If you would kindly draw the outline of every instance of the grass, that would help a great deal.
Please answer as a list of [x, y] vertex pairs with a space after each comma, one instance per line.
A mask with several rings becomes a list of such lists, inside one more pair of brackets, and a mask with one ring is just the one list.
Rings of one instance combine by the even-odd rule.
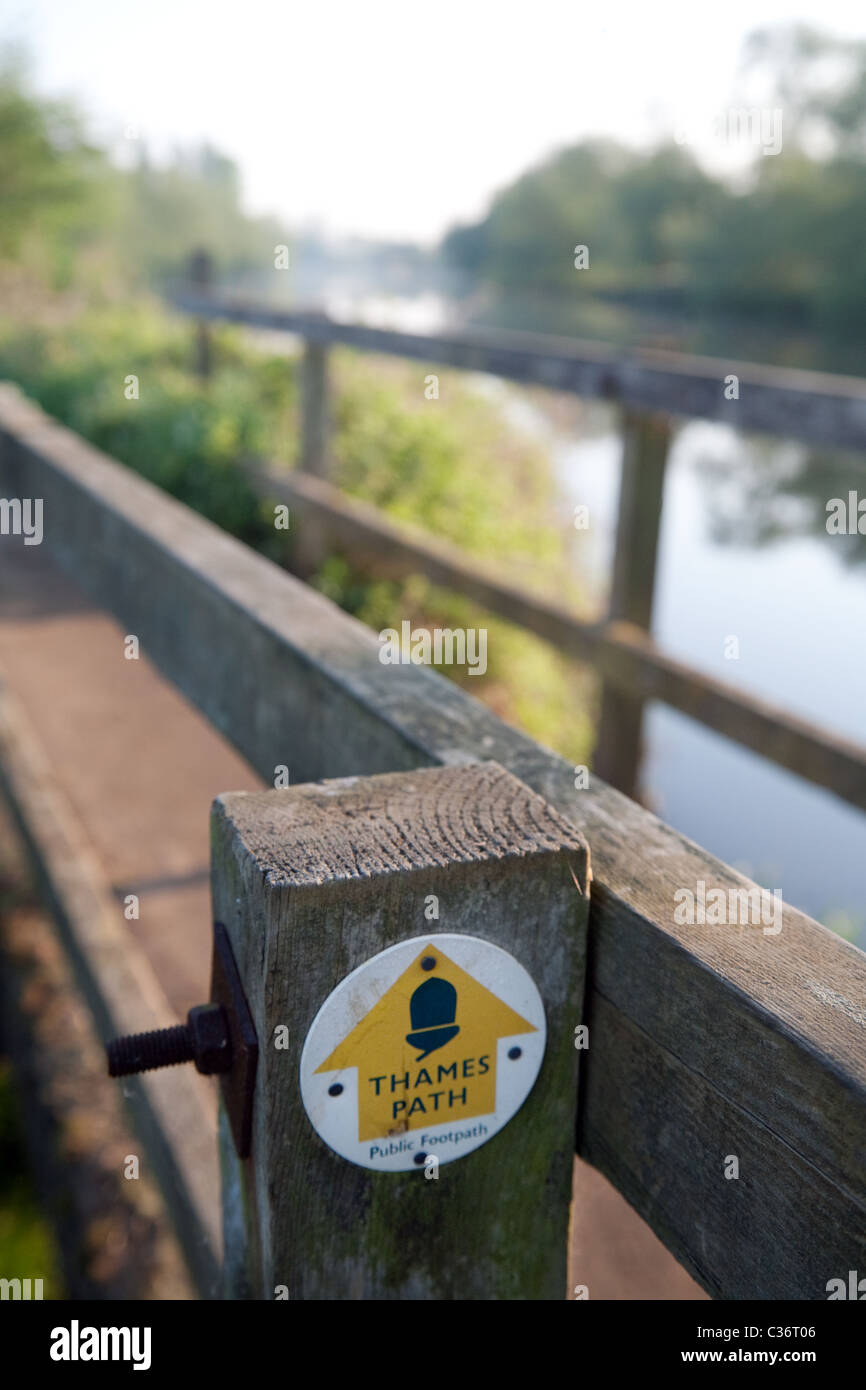
[[63, 1297], [58, 1251], [52, 1225], [43, 1212], [31, 1183], [9, 1063], [0, 1059], [0, 1278], [43, 1279], [44, 1298]]
[[[51, 414], [102, 449], [249, 544], [279, 559], [272, 518], [245, 478], [244, 461], [258, 459], [293, 467], [298, 436], [297, 368], [292, 358], [258, 347], [237, 330], [222, 325], [213, 331], [216, 370], [206, 387], [194, 378], [191, 324], [169, 314], [158, 302], [144, 298], [130, 305], [103, 304], [77, 313], [66, 325], [32, 323], [25, 331], [0, 322], [0, 375], [16, 381]], [[500, 412], [458, 374], [440, 374], [438, 400], [425, 396], [425, 368], [342, 350], [335, 354], [335, 483], [347, 493], [370, 502], [398, 522], [411, 523], [522, 579], [568, 595], [563, 530], [554, 517], [555, 498], [549, 461], [540, 447], [503, 423]], [[458, 668], [442, 668], [505, 719], [579, 764], [589, 761], [591, 680], [547, 644], [418, 577], [399, 582], [369, 579], [334, 555], [311, 581], [343, 608], [378, 630], [409, 620], [415, 625], [487, 628], [487, 674], [475, 677]]]

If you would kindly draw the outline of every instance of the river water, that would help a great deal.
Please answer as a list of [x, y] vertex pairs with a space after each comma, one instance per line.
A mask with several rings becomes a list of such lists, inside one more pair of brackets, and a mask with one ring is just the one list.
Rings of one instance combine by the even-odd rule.
[[[690, 421], [677, 434], [666, 479], [652, 632], [661, 647], [704, 671], [841, 734], [866, 743], [866, 701], [863, 696], [866, 625], [866, 565], [846, 562], [840, 538], [816, 530], [798, 534], [797, 526], [764, 544], [719, 531], [716, 510], [720, 471], [733, 492], [740, 479], [746, 507], [751, 471], [743, 462], [752, 444], [724, 426]], [[780, 889], [785, 899], [866, 946], [864, 883], [866, 860], [866, 814], [662, 705], [651, 705], [648, 712], [643, 782], [647, 800], [664, 820], [767, 887]], [[612, 431], [586, 442], [562, 441], [555, 451], [560, 486], [573, 502], [588, 503], [601, 535], [593, 572], [610, 574], [619, 470], [619, 439]]]
[[[666, 478], [653, 622], [653, 635], [664, 649], [706, 672], [859, 742], [866, 743], [866, 537], [831, 536], [826, 529], [826, 501], [854, 489], [866, 496], [866, 459], [833, 455], [813, 457], [797, 443], [744, 437], [723, 424], [683, 421], [675, 437]], [[866, 949], [866, 814], [667, 708], [651, 704], [646, 719], [643, 798], [664, 820], [710, 851]], [[497, 401], [512, 425], [546, 445], [554, 464], [565, 526], [570, 526], [574, 505], [589, 506], [590, 527], [572, 537], [573, 563], [599, 614], [604, 613], [615, 531], [620, 454], [616, 414], [606, 405], [580, 405], [566, 422], [553, 399], [488, 377], [473, 378], [482, 394]], [[434, 295], [384, 300], [344, 293], [327, 306], [334, 316], [433, 333], [453, 321], [448, 306]]]

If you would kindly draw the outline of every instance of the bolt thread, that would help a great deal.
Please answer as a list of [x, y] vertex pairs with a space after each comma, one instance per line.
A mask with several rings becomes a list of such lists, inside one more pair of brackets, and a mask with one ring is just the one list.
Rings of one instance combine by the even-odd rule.
[[194, 1060], [194, 1050], [192, 1034], [188, 1025], [182, 1024], [164, 1029], [116, 1038], [107, 1044], [108, 1064], [109, 1075], [113, 1077], [127, 1075]]

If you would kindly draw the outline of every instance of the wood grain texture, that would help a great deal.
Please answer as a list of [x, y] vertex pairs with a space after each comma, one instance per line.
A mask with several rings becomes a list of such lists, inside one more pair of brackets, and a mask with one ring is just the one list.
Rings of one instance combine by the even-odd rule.
[[[381, 665], [375, 635], [309, 589], [56, 425], [6, 387], [0, 394], [0, 479], [4, 496], [43, 496], [46, 543], [77, 580], [139, 636], [149, 656], [271, 782], [276, 764], [287, 764], [294, 782], [494, 759], [539, 793], [583, 833], [592, 847], [593, 871], [587, 1004], [592, 1029], [577, 1136], [578, 1151], [606, 1173], [707, 1290], [728, 1296], [730, 1268], [717, 1281], [704, 1253], [737, 1236], [742, 1263], [754, 1276], [749, 1296], [816, 1297], [813, 1264], [804, 1264], [800, 1226], [805, 1222], [828, 1279], [849, 1269], [850, 1238], [866, 1208], [866, 956], [786, 903], [778, 936], [765, 936], [760, 928], [677, 924], [674, 893], [703, 879], [709, 888], [750, 887], [747, 880], [593, 776], [589, 788], [575, 791], [573, 767], [501, 721], [449, 681], [422, 667]], [[687, 1196], [702, 1176], [686, 1158], [659, 1148], [659, 1110], [645, 1093], [655, 1076], [666, 1076], [665, 1121], [673, 1138], [695, 1132], [709, 1165], [731, 1150], [729, 1116], [763, 1134], [764, 1163], [748, 1177], [758, 1188], [751, 1227], [733, 1226], [736, 1182], [727, 1182], [697, 1228]], [[603, 1000], [641, 1030], [643, 1078], [625, 1125], [603, 1079], [623, 1038]], [[798, 1218], [765, 1225], [759, 1213], [777, 1211], [785, 1198], [778, 1185], [793, 1153], [802, 1159], [809, 1183], [830, 1185], [834, 1212], [813, 1223], [809, 1188], [803, 1194]]]
[[[249, 1284], [263, 1298], [285, 1284], [291, 1298], [474, 1299], [564, 1298], [578, 1056], [573, 1033], [581, 1018], [588, 905], [586, 845], [573, 827], [495, 763], [324, 783], [265, 793], [237, 793], [218, 798], [213, 817], [215, 911], [229, 928], [262, 1045], [251, 1160], [226, 1172], [235, 1199], [251, 1213]], [[544, 1001], [548, 1032], [545, 1059], [531, 1095], [503, 1130], [474, 1152], [441, 1167], [436, 1181], [426, 1180], [423, 1170], [381, 1174], [351, 1164], [330, 1150], [314, 1131], [303, 1109], [298, 1081], [300, 1054], [310, 1024], [327, 996], [354, 968], [395, 942], [439, 931], [477, 935], [511, 952], [532, 975]], [[278, 1024], [290, 1026], [290, 1048], [279, 1051], [270, 1043]], [[439, 896], [439, 920], [425, 919], [425, 899]], [[232, 1269], [244, 1263], [230, 1251]]]

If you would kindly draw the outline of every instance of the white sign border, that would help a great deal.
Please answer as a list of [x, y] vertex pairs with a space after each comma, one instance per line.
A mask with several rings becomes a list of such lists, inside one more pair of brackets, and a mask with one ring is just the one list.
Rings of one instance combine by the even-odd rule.
[[[314, 1129], [330, 1148], [352, 1163], [376, 1171], [425, 1170], [417, 1155], [435, 1155], [440, 1165], [464, 1156], [497, 1134], [519, 1110], [535, 1084], [545, 1054], [546, 1023], [542, 998], [528, 971], [508, 951], [480, 937], [455, 933], [434, 933], [402, 941], [369, 958], [341, 981], [321, 1005], [307, 1033], [300, 1061], [300, 1086], [304, 1107]], [[500, 1037], [497, 1044], [496, 1109], [492, 1115], [474, 1116], [462, 1124], [452, 1120], [377, 1141], [358, 1141], [358, 1070], [354, 1068], [317, 1074], [317, 1068], [400, 977], [426, 945], [439, 950], [535, 1027], [536, 1032]], [[508, 1059], [508, 1050], [516, 1045], [521, 1049], [519, 1059]], [[336, 1083], [344, 1088], [337, 1097], [329, 1096], [329, 1088]]]

